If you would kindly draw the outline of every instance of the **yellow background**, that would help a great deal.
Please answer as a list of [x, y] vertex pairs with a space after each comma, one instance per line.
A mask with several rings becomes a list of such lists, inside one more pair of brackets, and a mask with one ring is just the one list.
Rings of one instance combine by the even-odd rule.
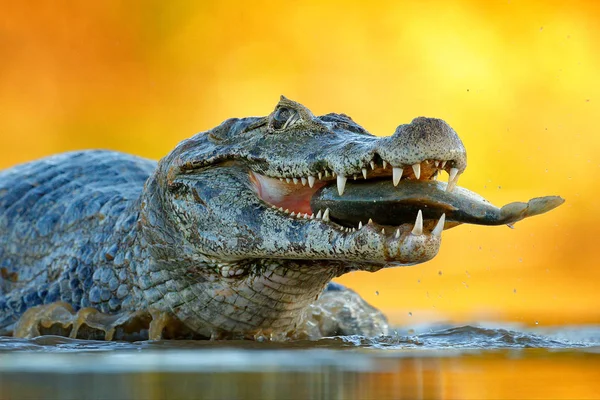
[[186, 137], [215, 126], [226, 118], [269, 114], [281, 93], [308, 106], [316, 114], [343, 111], [376, 135], [390, 135], [398, 125], [421, 115], [443, 118], [459, 133], [468, 151], [469, 165], [459, 184], [483, 195], [497, 205], [558, 193], [568, 202], [552, 213], [516, 224], [516, 228], [463, 226], [445, 232], [440, 254], [431, 262], [415, 267], [346, 275], [338, 280], [360, 292], [368, 301], [384, 309], [393, 322], [504, 320], [530, 324], [597, 323], [600, 315], [598, 236], [600, 213], [597, 206], [600, 140], [597, 119], [600, 115], [600, 2], [592, 1], [334, 1], [214, 1], [160, 1], [117, 2], [61, 1], [4, 1], [0, 13], [0, 169], [61, 151], [85, 148], [108, 148], [159, 159]]

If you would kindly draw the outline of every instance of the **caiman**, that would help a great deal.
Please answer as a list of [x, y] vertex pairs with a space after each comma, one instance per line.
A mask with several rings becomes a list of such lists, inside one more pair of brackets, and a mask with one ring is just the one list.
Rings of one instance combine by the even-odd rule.
[[[462, 223], [507, 224], [553, 209], [564, 201], [556, 196], [495, 208], [479, 196], [455, 185], [467, 166], [465, 147], [455, 132], [444, 120], [421, 117], [399, 127], [391, 137], [375, 137], [342, 113], [315, 117], [307, 108], [282, 96], [274, 111], [266, 117], [228, 119], [215, 128], [185, 140], [159, 162], [111, 151], [90, 150], [60, 154], [0, 171], [0, 334], [30, 337], [45, 334], [97, 339], [228, 338], [280, 339], [355, 334], [374, 336], [388, 333], [386, 318], [352, 291], [329, 281], [351, 271], [376, 271], [383, 268], [417, 264], [432, 259], [439, 250], [442, 231]], [[442, 170], [449, 174], [448, 184], [435, 181]]]

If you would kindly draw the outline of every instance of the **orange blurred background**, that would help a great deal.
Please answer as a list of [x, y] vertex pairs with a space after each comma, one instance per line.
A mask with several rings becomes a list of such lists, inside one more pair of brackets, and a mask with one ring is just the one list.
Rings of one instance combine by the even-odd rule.
[[426, 321], [512, 321], [529, 325], [600, 322], [598, 235], [600, 213], [593, 209], [599, 191], [594, 177], [600, 166], [597, 118], [600, 114], [600, 1], [407, 1], [403, 2], [313, 1], [263, 2], [259, 1], [173, 2], [149, 1], [83, 2], [69, 1], [3, 2], [0, 14], [0, 169], [62, 151], [86, 148], [108, 148], [157, 159], [168, 153], [180, 140], [213, 127], [227, 118], [269, 114], [281, 93], [308, 106], [316, 114], [343, 111], [376, 135], [390, 135], [398, 125], [421, 115], [444, 118], [460, 135], [468, 151], [469, 167], [458, 184], [481, 194], [497, 205], [552, 194], [562, 195], [568, 202], [552, 213], [519, 223], [514, 231], [504, 227], [461, 226], [446, 232], [440, 254], [432, 261], [415, 267], [345, 275], [339, 279], [386, 312], [393, 323], [414, 324]]

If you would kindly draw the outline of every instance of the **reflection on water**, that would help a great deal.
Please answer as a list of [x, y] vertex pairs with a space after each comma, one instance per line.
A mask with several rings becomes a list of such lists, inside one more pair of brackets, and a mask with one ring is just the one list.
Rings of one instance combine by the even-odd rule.
[[377, 338], [349, 337], [281, 343], [262, 343], [246, 341], [169, 341], [126, 343], [86, 341], [55, 337], [42, 337], [30, 340], [0, 337], [0, 399], [27, 398], [136, 398], [143, 399], [184, 398], [280, 399], [295, 398], [351, 399], [374, 398], [382, 399], [407, 398], [600, 398], [600, 327], [583, 327], [537, 330], [543, 334], [518, 330], [464, 326], [405, 330], [391, 336]]

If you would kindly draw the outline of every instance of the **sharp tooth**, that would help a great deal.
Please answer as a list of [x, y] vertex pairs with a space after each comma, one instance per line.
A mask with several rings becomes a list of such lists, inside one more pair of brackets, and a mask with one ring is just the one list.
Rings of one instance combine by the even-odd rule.
[[436, 175], [433, 175], [433, 179], [437, 181], [438, 179], [438, 174], [434, 174]]
[[279, 180], [283, 182], [283, 178], [280, 177]]
[[353, 180], [356, 180], [357, 178], [357, 176], [355, 175], [353, 175]]
[[395, 236], [396, 240], [397, 239], [400, 237], [400, 232], [399, 227], [396, 231]]
[[310, 219], [314, 219], [315, 218], [315, 214], [313, 212], [310, 217]]
[[318, 172], [318, 179], [321, 180], [322, 180], [323, 175], [322, 172]]
[[361, 229], [363, 226], [361, 221], [359, 221], [358, 228], [359, 229]]
[[293, 178], [293, 183], [296, 184], [298, 183], [298, 179], [297, 178]]
[[365, 180], [366, 178], [367, 180], [367, 170], [366, 168], [362, 168], [362, 174]]
[[289, 209], [285, 209], [285, 212], [288, 213], [289, 213]]
[[305, 220], [306, 219], [308, 219], [308, 215], [306, 212], [304, 215]]
[[320, 219], [322, 216], [322, 212], [323, 211], [319, 210], [316, 216], [317, 219]]
[[347, 179], [345, 176], [339, 175], [337, 177], [337, 186], [339, 195], [341, 196], [343, 195]]
[[449, 173], [449, 181], [453, 181], [458, 173], [458, 169], [456, 168], [451, 168], [450, 172]]
[[442, 232], [444, 228], [445, 218], [445, 212], [440, 218], [438, 222], [432, 232], [432, 235], [438, 237], [440, 237]]
[[315, 181], [315, 177], [313, 176], [308, 176], [308, 183], [310, 188], [312, 188], [314, 185]]
[[329, 171], [327, 170], [325, 170], [325, 177], [329, 177]]
[[423, 219], [421, 210], [419, 210], [412, 233], [414, 235], [422, 235], [423, 233]]
[[291, 179], [289, 178], [285, 178], [286, 182], [289, 183], [291, 182]]
[[295, 216], [295, 212], [291, 212], [290, 216], [293, 217]]
[[394, 186], [397, 186], [401, 179], [403, 172], [403, 168], [395, 167], [393, 167], [393, 182]]
[[352, 228], [352, 232], [356, 232], [356, 228]]
[[329, 208], [327, 208], [323, 214], [323, 221], [329, 221]]
[[445, 160], [441, 162], [441, 168], [444, 168], [446, 164], [447, 161]]
[[383, 169], [386, 169], [387, 167], [387, 163], [384, 159], [383, 161]]
[[374, 161], [370, 161], [370, 166], [372, 170], [375, 170], [376, 166]]
[[278, 210], [282, 212], [284, 211], [283, 207], [279, 207], [279, 209]]
[[382, 228], [381, 233], [385, 235], [385, 230], [386, 229]]
[[301, 180], [303, 186], [306, 186], [307, 182], [307, 179], [304, 177], [302, 177]]
[[440, 162], [439, 160], [435, 160], [435, 164], [436, 168], [439, 166]]
[[458, 169], [456, 168], [451, 168], [451, 169], [449, 173], [449, 177], [448, 184], [446, 190], [447, 192], [451, 192], [454, 188], [455, 187], [458, 180]]
[[421, 170], [420, 165], [419, 163], [411, 165], [414, 172], [416, 179], [420, 179], [420, 174]]
[[368, 224], [373, 224], [373, 220], [370, 218], [369, 217]]

